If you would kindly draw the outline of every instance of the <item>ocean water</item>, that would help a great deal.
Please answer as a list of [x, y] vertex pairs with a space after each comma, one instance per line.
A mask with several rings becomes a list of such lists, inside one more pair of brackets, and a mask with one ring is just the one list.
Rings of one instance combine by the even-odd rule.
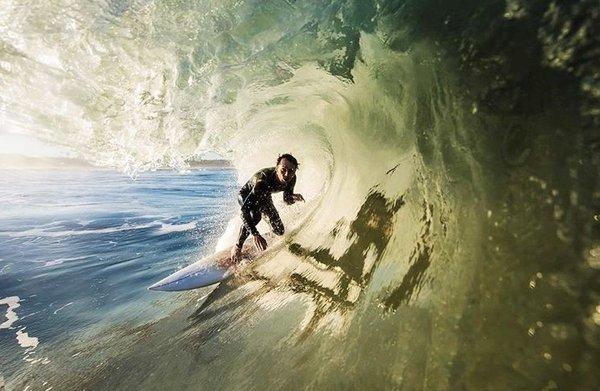
[[175, 295], [159, 297], [146, 290], [148, 286], [179, 268], [213, 251], [217, 240], [232, 215], [235, 191], [235, 174], [230, 169], [208, 169], [191, 171], [184, 175], [168, 171], [146, 172], [134, 179], [113, 170], [0, 170], [0, 198], [4, 207], [0, 213], [0, 303], [4, 304], [2, 315], [13, 312], [0, 327], [1, 375], [9, 378], [28, 365], [47, 365], [52, 359], [52, 347], [72, 344], [79, 338], [96, 334], [107, 326], [144, 324], [162, 316], [176, 305]]
[[[2, 330], [2, 342], [12, 343], [11, 362], [19, 361], [19, 370], [3, 371], [8, 388], [55, 389], [421, 389], [598, 389], [600, 360], [600, 97], [598, 56], [600, 13], [597, 0], [324, 0], [217, 0], [187, 1], [111, 0], [93, 2], [8, 0], [0, 8], [0, 130], [26, 134], [67, 149], [98, 166], [114, 167], [127, 176], [141, 176], [161, 166], [186, 171], [186, 158], [211, 150], [231, 160], [237, 171], [233, 183], [242, 183], [256, 170], [273, 165], [277, 155], [288, 151], [300, 160], [297, 189], [308, 202], [279, 209], [287, 231], [284, 241], [230, 280], [209, 290], [150, 296], [146, 304], [94, 323], [95, 333], [54, 345], [41, 338], [35, 353], [49, 362], [20, 363], [23, 348], [14, 338], [43, 335], [40, 328]], [[126, 281], [141, 285], [186, 260], [184, 255], [213, 250], [197, 242], [179, 248], [160, 263], [137, 257], [149, 242], [166, 241], [152, 251], [168, 251], [167, 241], [193, 237], [192, 218], [157, 211], [176, 207], [177, 192], [156, 192], [161, 198], [129, 223], [123, 215], [113, 222], [78, 216], [73, 220], [51, 216], [57, 209], [35, 206], [42, 216], [14, 225], [17, 217], [27, 220], [29, 200], [1, 212], [13, 216], [0, 226], [11, 250], [38, 260], [39, 286], [55, 280], [52, 272], [87, 263], [86, 278], [99, 272], [96, 301], [110, 284], [120, 280], [109, 299], [135, 294]], [[46, 257], [36, 244], [68, 239], [55, 233], [99, 230], [108, 237], [132, 235], [126, 223], [151, 236], [148, 242], [108, 250], [109, 261], [127, 272], [106, 274], [98, 260], [57, 245], [60, 257]], [[214, 245], [223, 246], [235, 233], [235, 219], [211, 212], [222, 225], [215, 231]], [[55, 321], [88, 308], [74, 299], [52, 300]], [[32, 293], [19, 292], [18, 317], [26, 310]], [[136, 188], [138, 182], [127, 182], [112, 200]], [[30, 273], [11, 264], [3, 273]], [[70, 235], [70, 246], [90, 236]], [[110, 186], [91, 196], [105, 200]], [[171, 300], [174, 306], [155, 305], [152, 300]], [[51, 221], [69, 221], [66, 226], [51, 227]], [[18, 229], [41, 239], [15, 235]], [[59, 293], [62, 286], [48, 288], [50, 295]]]

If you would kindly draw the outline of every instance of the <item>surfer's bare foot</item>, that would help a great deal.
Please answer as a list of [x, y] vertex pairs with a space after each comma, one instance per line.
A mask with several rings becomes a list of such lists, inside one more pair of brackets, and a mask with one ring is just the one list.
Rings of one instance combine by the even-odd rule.
[[234, 246], [231, 251], [231, 254], [230, 258], [232, 262], [236, 262], [236, 263], [240, 261], [242, 257], [241, 250], [241, 249], [236, 246]]

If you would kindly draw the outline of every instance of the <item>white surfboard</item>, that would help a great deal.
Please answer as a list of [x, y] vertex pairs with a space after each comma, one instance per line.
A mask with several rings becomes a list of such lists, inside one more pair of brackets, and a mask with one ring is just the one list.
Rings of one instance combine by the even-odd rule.
[[[147, 289], [158, 291], [178, 291], [189, 290], [207, 286], [217, 283], [226, 279], [232, 275], [243, 264], [256, 258], [260, 252], [254, 248], [253, 244], [247, 243], [242, 250], [242, 257], [243, 261], [237, 263], [230, 261], [230, 254], [231, 248], [216, 253], [200, 260], [174, 273], [152, 285]], [[264, 235], [269, 247], [273, 241], [268, 235]]]
[[[251, 236], [247, 241], [242, 250], [242, 261], [238, 264], [231, 262], [230, 257], [231, 246], [227, 249], [203, 258], [192, 264], [174, 273], [152, 285], [147, 289], [158, 291], [178, 291], [189, 290], [207, 286], [223, 281], [232, 275], [247, 263], [257, 258], [262, 253], [255, 249]], [[304, 208], [294, 208], [286, 214], [286, 219], [293, 223], [291, 229], [286, 229], [286, 233], [293, 232], [294, 228], [301, 224], [303, 220], [301, 219], [302, 213], [310, 204], [306, 204]], [[277, 236], [271, 232], [267, 232], [261, 235], [267, 242], [267, 251], [271, 248], [278, 245], [283, 238]]]

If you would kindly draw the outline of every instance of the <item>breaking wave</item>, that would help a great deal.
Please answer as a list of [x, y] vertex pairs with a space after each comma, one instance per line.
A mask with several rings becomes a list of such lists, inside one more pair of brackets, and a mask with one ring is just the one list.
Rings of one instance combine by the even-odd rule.
[[[1, 121], [72, 150], [96, 164], [116, 166], [130, 173], [168, 165], [181, 170], [190, 156], [211, 149], [233, 160], [241, 182], [258, 169], [272, 164], [279, 153], [292, 152], [301, 163], [297, 189], [311, 202], [287, 210], [303, 215], [282, 244], [252, 266], [247, 275], [216, 288], [193, 314], [177, 323], [165, 320], [159, 336], [112, 355], [113, 363], [94, 372], [109, 373], [128, 361], [145, 369], [127, 377], [89, 374], [83, 384], [140, 388], [157, 380], [147, 374], [160, 369], [160, 381], [180, 389], [206, 383], [221, 388], [301, 387], [448, 388], [586, 388], [598, 383], [599, 309], [598, 167], [598, 70], [596, 58], [599, 11], [595, 2], [509, 1], [440, 2], [436, 1], [210, 1], [194, 2], [108, 1], [85, 5], [65, 0], [51, 3], [8, 1], [0, 17], [3, 34], [0, 50]], [[182, 360], [203, 365], [180, 377]], [[187, 225], [163, 226], [159, 230], [192, 229]], [[163, 346], [168, 334], [174, 338], [172, 347]]]

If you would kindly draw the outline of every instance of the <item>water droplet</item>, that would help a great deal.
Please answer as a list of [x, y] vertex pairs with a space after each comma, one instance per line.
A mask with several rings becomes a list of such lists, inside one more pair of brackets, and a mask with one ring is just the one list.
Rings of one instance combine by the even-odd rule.
[[599, 312], [595, 312], [592, 316], [593, 322], [598, 326], [600, 326], [600, 314]]
[[535, 280], [531, 280], [529, 284], [530, 289], [534, 289], [536, 287], [536, 283]]
[[542, 328], [543, 326], [543, 322], [539, 321], [537, 321], [536, 324], [539, 328]]
[[575, 191], [571, 191], [570, 196], [570, 201], [572, 206], [577, 206], [578, 204], [578, 193]]
[[539, 279], [542, 279], [543, 278], [543, 274], [541, 272], [537, 272], [539, 273], [536, 273], [536, 277]]
[[594, 269], [600, 269], [600, 246], [595, 246], [584, 252], [584, 256], [589, 266]]
[[543, 356], [546, 360], [550, 360], [552, 359], [552, 355], [550, 353], [546, 352], [543, 355]]
[[572, 366], [567, 363], [563, 363], [562, 368], [567, 372], [571, 372], [572, 370]]

